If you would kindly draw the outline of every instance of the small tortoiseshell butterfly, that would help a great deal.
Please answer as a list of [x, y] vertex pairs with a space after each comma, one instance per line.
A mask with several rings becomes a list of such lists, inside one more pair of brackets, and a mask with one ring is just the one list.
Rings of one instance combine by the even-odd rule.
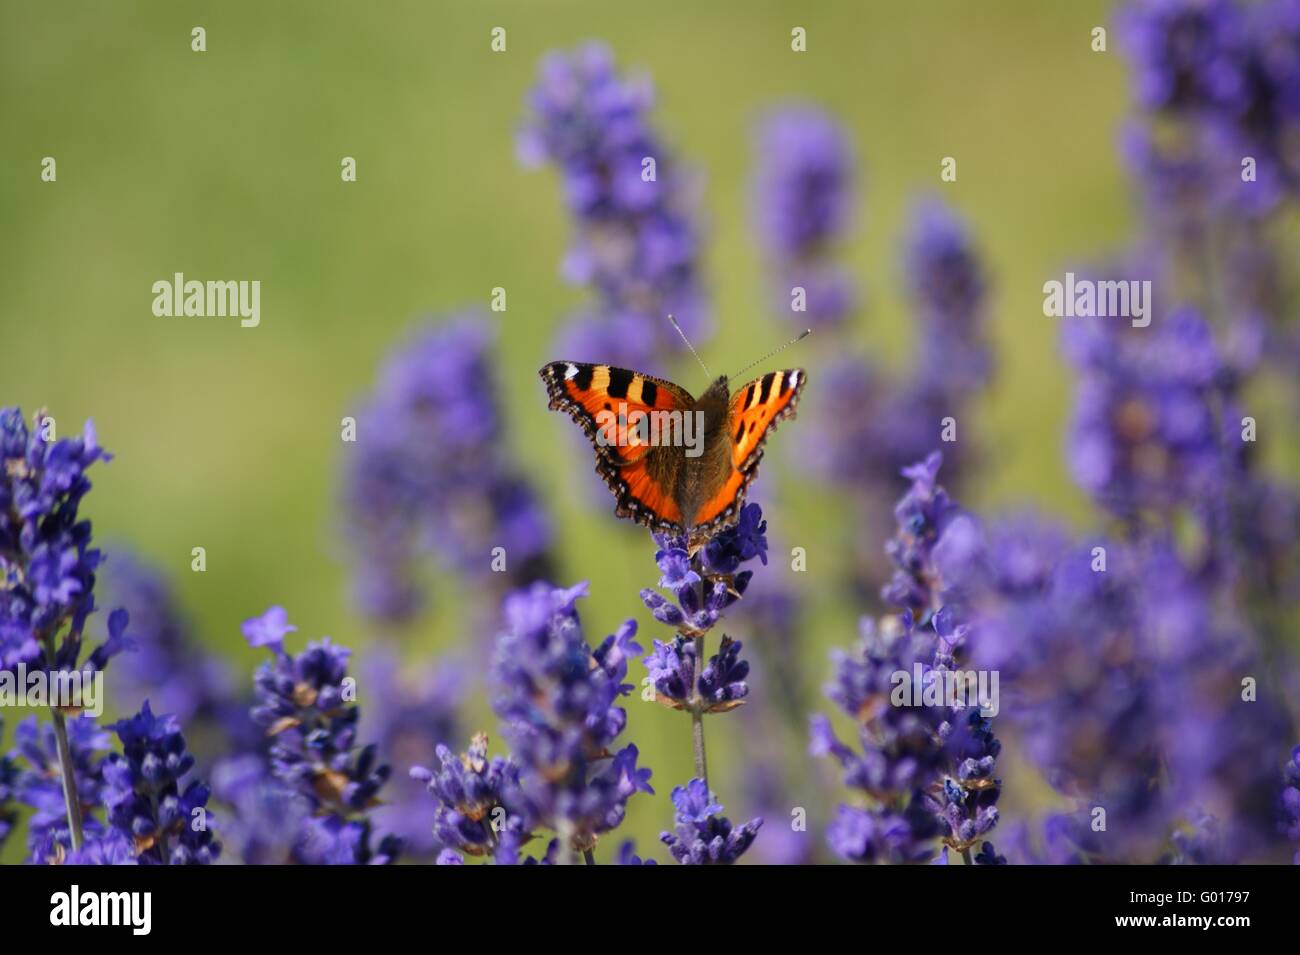
[[698, 400], [673, 382], [604, 364], [557, 361], [545, 365], [539, 372], [548, 390], [550, 409], [567, 411], [591, 439], [596, 450], [596, 468], [617, 499], [616, 514], [659, 531], [688, 534], [693, 543], [704, 540], [735, 521], [762, 457], [764, 442], [779, 421], [792, 416], [807, 377], [802, 369], [774, 371], [752, 381], [731, 396], [727, 376], [717, 378]]

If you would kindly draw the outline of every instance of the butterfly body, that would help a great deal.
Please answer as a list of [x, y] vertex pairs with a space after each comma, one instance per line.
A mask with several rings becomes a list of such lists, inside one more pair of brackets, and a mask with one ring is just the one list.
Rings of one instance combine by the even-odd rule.
[[734, 522], [762, 457], [764, 440], [779, 421], [793, 414], [806, 377], [800, 369], [773, 372], [754, 380], [732, 395], [727, 377], [718, 377], [698, 399], [669, 381], [606, 365], [559, 361], [544, 366], [539, 372], [547, 387], [551, 409], [566, 411], [581, 425], [596, 448], [596, 469], [616, 496], [616, 513], [658, 531], [688, 534], [697, 542]]

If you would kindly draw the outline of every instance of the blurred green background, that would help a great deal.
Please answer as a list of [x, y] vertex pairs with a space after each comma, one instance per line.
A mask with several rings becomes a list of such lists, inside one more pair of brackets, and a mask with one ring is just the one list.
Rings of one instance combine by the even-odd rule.
[[[865, 285], [868, 303], [853, 334], [878, 354], [903, 362], [911, 343], [899, 276], [899, 237], [908, 203], [918, 192], [938, 192], [968, 220], [991, 275], [998, 378], [970, 421], [986, 459], [965, 504], [990, 510], [1037, 503], [1081, 522], [1090, 514], [1060, 455], [1072, 381], [1056, 351], [1057, 324], [1041, 314], [1043, 280], [1126, 241], [1133, 211], [1113, 143], [1128, 100], [1120, 54], [1090, 52], [1090, 28], [1109, 22], [1104, 2], [746, 3], [722, 7], [663, 0], [649, 6], [598, 2], [473, 3], [3, 3], [0, 7], [0, 210], [0, 347], [3, 403], [49, 409], [66, 435], [91, 416], [116, 460], [91, 472], [96, 487], [84, 506], [102, 542], [125, 541], [167, 571], [202, 640], [250, 673], [258, 657], [240, 638], [239, 621], [281, 602], [306, 639], [327, 634], [357, 648], [378, 636], [350, 607], [338, 517], [339, 423], [373, 382], [381, 356], [419, 316], [487, 302], [494, 285], [509, 291], [496, 345], [511, 442], [553, 509], [565, 581], [592, 580], [583, 620], [592, 642], [635, 613], [646, 639], [662, 635], [635, 596], [658, 577], [645, 536], [615, 523], [608, 499], [591, 508], [575, 498], [595, 489], [565, 420], [548, 412], [538, 375], [559, 321], [586, 296], [557, 275], [570, 230], [553, 170], [525, 171], [515, 162], [514, 135], [541, 54], [589, 39], [605, 40], [623, 66], [647, 71], [660, 91], [655, 128], [705, 178], [706, 275], [719, 325], [704, 360], [735, 368], [787, 331], [770, 316], [748, 203], [753, 124], [763, 107], [795, 98], [824, 105], [851, 129], [861, 167], [857, 234], [842, 254]], [[797, 461], [780, 449], [796, 423], [773, 442], [758, 488], [783, 506], [770, 517], [781, 542], [807, 548], [810, 572], [798, 579], [815, 611], [801, 638], [813, 691], [827, 674], [827, 649], [853, 642], [859, 609], [838, 596], [826, 566], [851, 530], [825, 493], [806, 493]], [[668, 791], [691, 776], [688, 720], [632, 698], [628, 733], [654, 771], [657, 795], [632, 799], [628, 827], [646, 850], [671, 818]], [[194, 278], [260, 279], [262, 326], [243, 330], [235, 320], [163, 319], [151, 314], [152, 283], [179, 270]], [[395, 637], [413, 660], [494, 635], [444, 586], [427, 618]], [[734, 816], [748, 808], [734, 771], [744, 721], [720, 716], [708, 726], [715, 788]], [[958, 158], [958, 182], [939, 182], [940, 157]], [[489, 51], [491, 27], [507, 27], [507, 53]], [[340, 182], [341, 157], [357, 157], [358, 182]], [[808, 52], [790, 52], [790, 28], [808, 29]], [[41, 157], [57, 158], [58, 183], [40, 181]], [[191, 547], [207, 548], [207, 573], [190, 572]], [[190, 52], [192, 27], [207, 28], [207, 53]], [[494, 728], [481, 698], [468, 723]], [[697, 389], [700, 371], [683, 363], [677, 379]], [[798, 358], [816, 388], [816, 349]]]

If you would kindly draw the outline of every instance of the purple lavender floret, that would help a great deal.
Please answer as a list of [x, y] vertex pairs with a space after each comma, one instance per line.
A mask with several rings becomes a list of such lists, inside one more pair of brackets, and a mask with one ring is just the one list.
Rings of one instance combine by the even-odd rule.
[[48, 441], [54, 420], [39, 412], [29, 433], [19, 408], [0, 408], [0, 670], [13, 670], [20, 662], [29, 669], [101, 671], [109, 658], [132, 645], [122, 632], [126, 620], [82, 662], [82, 634], [88, 617], [95, 608], [94, 592], [95, 572], [103, 555], [91, 545], [91, 523], [78, 518], [79, 504], [92, 485], [84, 473], [94, 462], [111, 458], [97, 443], [93, 422], [87, 421], [82, 436]]
[[695, 647], [693, 642], [679, 636], [668, 642], [654, 641], [651, 655], [644, 658], [643, 663], [647, 669], [650, 680], [655, 689], [656, 698], [674, 702], [680, 706], [685, 704], [691, 695], [695, 680]]
[[759, 504], [749, 503], [742, 508], [736, 523], [722, 530], [691, 558], [686, 537], [667, 534], [653, 534], [658, 549], [655, 558], [662, 573], [658, 586], [671, 592], [676, 599], [675, 603], [650, 588], [641, 590], [641, 598], [657, 620], [686, 634], [705, 633], [719, 621], [724, 611], [735, 604], [745, 592], [752, 577], [752, 570], [739, 570], [741, 564], [757, 558], [765, 565], [767, 561], [766, 523]]
[[634, 688], [625, 682], [629, 656], [642, 650], [634, 641], [635, 622], [629, 620], [593, 650], [585, 641], [575, 604], [586, 592], [586, 583], [565, 590], [539, 582], [507, 597], [504, 606], [507, 629], [499, 639], [492, 667], [493, 708], [502, 721], [502, 731], [519, 766], [517, 791], [508, 800], [521, 816], [569, 837], [564, 851], [587, 852], [599, 836], [621, 824], [627, 801], [636, 791], [650, 792], [650, 770], [637, 767], [638, 749], [630, 743], [615, 751], [616, 741], [626, 725], [626, 711], [616, 702]]
[[703, 548], [703, 566], [713, 574], [734, 574], [741, 564], [757, 558], [765, 567], [767, 563], [767, 523], [758, 504], [752, 502], [742, 507], [735, 523], [710, 538]]
[[109, 824], [133, 841], [137, 860], [142, 864], [212, 864], [220, 854], [221, 845], [216, 840], [207, 808], [210, 791], [207, 785], [195, 779], [180, 785], [194, 765], [194, 758], [188, 751], [177, 720], [171, 715], [155, 716], [146, 700], [138, 714], [111, 725], [122, 745], [122, 754], [110, 754], [103, 764], [104, 798]]
[[[656, 694], [655, 701], [674, 709], [683, 709], [691, 705], [693, 685], [695, 681], [695, 642], [679, 635], [669, 642], [654, 641], [652, 654], [643, 659]], [[748, 694], [749, 688], [746, 680], [750, 668], [748, 662], [739, 658], [742, 643], [723, 636], [718, 653], [711, 657], [699, 676], [697, 689], [705, 711], [711, 713], [724, 712], [738, 706]]]
[[[681, 345], [663, 317], [671, 313], [696, 343], [706, 336], [708, 318], [699, 279], [700, 230], [694, 219], [694, 185], [649, 124], [654, 92], [647, 81], [619, 76], [608, 48], [590, 43], [570, 53], [551, 52], [542, 60], [536, 84], [527, 97], [527, 115], [519, 134], [519, 158], [526, 165], [554, 164], [562, 178], [567, 208], [575, 223], [575, 234], [561, 268], [567, 281], [592, 287], [598, 297], [594, 307], [578, 317], [584, 333], [563, 335], [575, 349], [563, 353], [574, 360], [614, 361], [615, 353], [596, 352], [602, 341], [612, 340], [631, 367], [654, 367], [657, 356], [674, 353]], [[610, 335], [599, 334], [603, 324], [609, 327]], [[653, 178], [646, 161], [654, 160]]]
[[498, 862], [516, 861], [519, 848], [531, 835], [532, 823], [506, 805], [512, 795], [520, 790], [518, 765], [512, 759], [499, 756], [488, 758], [488, 737], [477, 733], [466, 752], [458, 755], [444, 745], [437, 746], [438, 765], [433, 769], [415, 766], [409, 771], [412, 778], [422, 783], [439, 804], [434, 817], [433, 834], [437, 842], [461, 860], [461, 854], [496, 857]]
[[883, 588], [881, 596], [889, 604], [911, 613], [920, 626], [927, 624], [934, 613], [944, 604], [948, 594], [935, 557], [935, 551], [942, 537], [963, 513], [937, 482], [937, 475], [942, 462], [942, 454], [933, 451], [924, 461], [903, 469], [901, 474], [912, 482], [909, 490], [895, 505], [896, 534], [885, 544], [885, 551], [895, 568], [890, 583]]
[[675, 787], [671, 796], [675, 811], [675, 832], [661, 832], [660, 839], [679, 863], [690, 865], [733, 865], [754, 842], [763, 820], [758, 818], [736, 827], [723, 814], [723, 806], [718, 804], [704, 779], [694, 778], [684, 787]]
[[[484, 316], [469, 312], [441, 324], [419, 328], [389, 355], [373, 392], [356, 416], [357, 435], [345, 465], [343, 493], [344, 522], [352, 556], [356, 599], [366, 613], [387, 621], [411, 620], [428, 598], [421, 583], [420, 563], [427, 558], [477, 584], [513, 586], [535, 579], [547, 567], [551, 527], [534, 493], [507, 455], [495, 376], [490, 366], [491, 322]], [[494, 548], [504, 548], [505, 572], [493, 574]]]
[[372, 822], [367, 812], [379, 802], [379, 792], [390, 776], [390, 767], [380, 761], [376, 745], [357, 746], [357, 727], [360, 711], [354, 702], [355, 685], [346, 673], [350, 651], [322, 638], [294, 657], [283, 649], [283, 636], [294, 629], [281, 608], [272, 606], [263, 616], [245, 621], [242, 631], [251, 644], [269, 649], [273, 658], [259, 667], [254, 679], [256, 697], [253, 718], [273, 740], [269, 753], [270, 775], [306, 799], [315, 813], [294, 845], [303, 862], [326, 864], [385, 864], [394, 860], [401, 849], [400, 840], [390, 834], [383, 837], [377, 847], [371, 846]]
[[789, 106], [772, 111], [762, 120], [756, 139], [756, 170], [754, 188], [755, 217], [775, 275], [774, 300], [782, 313], [791, 308], [793, 289], [802, 287], [806, 294], [805, 310], [795, 314], [808, 325], [833, 325], [849, 317], [857, 305], [858, 287], [848, 271], [836, 265], [831, 256], [833, 245], [844, 238], [850, 223], [854, 201], [854, 159], [846, 130], [827, 113], [813, 106]]
[[378, 764], [375, 746], [367, 746], [356, 753], [356, 727], [361, 711], [353, 705], [345, 682], [350, 651], [324, 640], [310, 643], [300, 655], [290, 656], [280, 644], [269, 645], [274, 653], [273, 660], [260, 666], [254, 678], [258, 701], [253, 711], [253, 720], [275, 738], [270, 753], [273, 774], [311, 798], [320, 809], [342, 813], [361, 811], [372, 804], [389, 775], [388, 767]]
[[719, 653], [712, 657], [699, 676], [699, 692], [707, 711], [719, 711], [729, 704], [734, 705], [747, 696], [749, 687], [746, 682], [750, 668], [749, 663], [739, 658], [743, 643], [724, 636], [720, 644]]

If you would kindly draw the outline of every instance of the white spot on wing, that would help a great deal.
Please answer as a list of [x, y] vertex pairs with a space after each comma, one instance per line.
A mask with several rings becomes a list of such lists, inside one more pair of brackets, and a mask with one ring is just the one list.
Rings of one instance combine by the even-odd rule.
[[568, 380], [575, 378], [578, 373], [578, 367], [571, 363], [566, 365], [564, 378]]

